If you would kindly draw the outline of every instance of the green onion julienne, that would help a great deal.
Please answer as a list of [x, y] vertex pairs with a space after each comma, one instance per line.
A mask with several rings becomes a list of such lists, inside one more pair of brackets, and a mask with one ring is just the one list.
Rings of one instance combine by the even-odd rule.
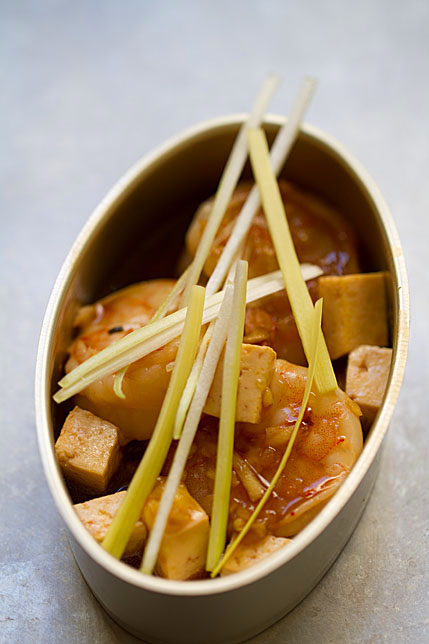
[[285, 467], [290, 455], [307, 406], [310, 393], [314, 378], [318, 352], [320, 350], [322, 334], [321, 329], [322, 307], [322, 299], [318, 299], [314, 308], [310, 322], [312, 327], [312, 333], [310, 349], [310, 355], [308, 367], [306, 384], [299, 414], [287, 446], [277, 470], [266, 491], [249, 519], [244, 527], [233, 542], [228, 547], [223, 557], [217, 564], [211, 573], [211, 577], [215, 577], [230, 558], [249, 531], [274, 489]]
[[[270, 162], [269, 152], [265, 134], [260, 128], [248, 130], [249, 153], [252, 167], [260, 194], [266, 218], [286, 288], [289, 300], [307, 360], [310, 358], [311, 335], [311, 319], [313, 308], [313, 304], [305, 282], [302, 277], [299, 263], [291, 235], [277, 181]], [[315, 372], [315, 385], [318, 393], [324, 393], [334, 390], [338, 387], [332, 364], [326, 344], [322, 334], [321, 346]]]
[[[97, 380], [113, 373], [152, 352], [181, 335], [186, 314], [186, 308], [182, 308], [162, 319], [135, 330], [89, 358], [66, 375], [59, 382], [61, 389], [54, 394], [53, 399], [58, 403], [63, 402]], [[247, 303], [251, 302], [284, 289], [284, 283], [279, 270], [268, 274], [248, 280]], [[217, 317], [225, 292], [224, 290], [206, 299], [202, 323], [205, 324]], [[301, 268], [306, 280], [313, 279], [323, 273], [319, 267], [304, 263]]]
[[180, 438], [185, 419], [195, 391], [209, 343], [211, 339], [215, 322], [212, 321], [204, 334], [204, 336], [201, 341], [200, 346], [182, 395], [176, 415], [173, 436], [176, 441]]
[[113, 520], [103, 541], [102, 545], [109, 553], [118, 558], [122, 556], [136, 522], [139, 517], [147, 497], [150, 493], [165, 461], [172, 440], [174, 420], [181, 395], [193, 363], [199, 342], [201, 323], [204, 306], [205, 289], [200, 286], [193, 286], [191, 298], [187, 313], [184, 329], [170, 381], [151, 440], [128, 488], [125, 498]]
[[[247, 119], [242, 125], [237, 136], [222, 175], [215, 197], [209, 219], [204, 231], [194, 258], [189, 266], [181, 275], [170, 293], [165, 299], [151, 320], [153, 322], [164, 317], [172, 303], [183, 289], [182, 304], [187, 305], [189, 299], [192, 286], [198, 283], [201, 272], [242, 171], [248, 154], [246, 139], [246, 128], [258, 127], [265, 113], [269, 102], [279, 83], [279, 78], [274, 75], [268, 75], [264, 82]], [[128, 365], [119, 370], [115, 377], [113, 389], [115, 394], [122, 399], [126, 399], [122, 387], [124, 377], [128, 367]]]
[[225, 350], [223, 370], [222, 391], [214, 491], [206, 569], [212, 571], [220, 557], [225, 545], [229, 507], [234, 441], [237, 395], [240, 370], [241, 351], [243, 338], [246, 301], [247, 263], [240, 263], [237, 268], [235, 280], [234, 296], [229, 333]]
[[[225, 278], [237, 252], [249, 232], [253, 219], [260, 206], [260, 198], [258, 190], [255, 185], [250, 192], [236, 220], [232, 232], [214, 269], [206, 285], [207, 298], [218, 291]], [[285, 124], [279, 130], [271, 148], [270, 155], [271, 164], [276, 175], [280, 172], [299, 133], [300, 124], [316, 86], [316, 81], [312, 78], [305, 78], [300, 87]]]
[[[200, 375], [208, 345], [211, 339], [213, 333], [215, 322], [212, 321], [203, 335], [198, 353], [194, 363], [183, 393], [176, 416], [174, 431], [174, 439], [180, 439], [182, 429]], [[241, 248], [237, 257], [230, 269], [226, 282], [230, 281], [233, 282], [235, 277], [235, 272], [238, 261], [241, 257]], [[247, 284], [246, 282], [245, 298], [247, 294]]]
[[265, 80], [246, 121], [242, 125], [236, 137], [228, 159], [223, 171], [213, 203], [212, 209], [198, 246], [195, 256], [190, 267], [189, 277], [182, 298], [182, 304], [186, 305], [192, 285], [198, 282], [204, 265], [212, 247], [213, 243], [245, 164], [248, 154], [246, 135], [247, 128], [256, 127], [261, 123], [270, 100], [279, 82], [278, 76], [269, 75]]
[[141, 569], [146, 574], [151, 574], [155, 565], [164, 532], [177, 489], [180, 482], [207, 398], [215, 372], [229, 329], [232, 308], [233, 292], [232, 284], [228, 283], [225, 290], [225, 294], [219, 314], [215, 324], [212, 337], [205, 356], [200, 376], [186, 419], [167, 479], [154, 523], [144, 552]]

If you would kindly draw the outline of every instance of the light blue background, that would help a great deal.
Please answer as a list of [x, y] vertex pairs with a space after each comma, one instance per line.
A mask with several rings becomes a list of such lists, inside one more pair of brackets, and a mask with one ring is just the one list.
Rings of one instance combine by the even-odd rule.
[[256, 644], [370, 643], [420, 643], [428, 639], [428, 496], [428, 338], [429, 96], [429, 2], [421, 0], [343, 2], [339, 0], [170, 2], [104, 1], [72, 2], [60, 1], [26, 2], [20, 0], [0, 3], [0, 256], [1, 260], [0, 359], [0, 642], [128, 643], [137, 641], [113, 623], [94, 600], [76, 568], [62, 526], [45, 483], [36, 446], [33, 406], [33, 373], [37, 339], [48, 296], [63, 259], [86, 218], [118, 177], [137, 159], [177, 131], [208, 117], [247, 110], [266, 72], [275, 70], [284, 80], [271, 106], [273, 112], [286, 113], [303, 74], [316, 75], [321, 83], [306, 118], [346, 144], [371, 172], [391, 206], [405, 249], [412, 290], [412, 340], [405, 382], [387, 443], [376, 488], [360, 524], [339, 560], [309, 597], [288, 617], [252, 641]]

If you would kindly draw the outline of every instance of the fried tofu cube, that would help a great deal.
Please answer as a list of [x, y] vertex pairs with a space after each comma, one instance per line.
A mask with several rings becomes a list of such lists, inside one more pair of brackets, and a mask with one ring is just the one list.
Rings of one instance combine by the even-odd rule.
[[364, 426], [369, 426], [373, 421], [377, 412], [381, 405], [386, 387], [390, 370], [392, 354], [392, 349], [366, 345], [362, 345], [353, 350], [349, 356], [346, 377], [346, 393], [358, 404], [362, 411]]
[[55, 446], [59, 463], [66, 478], [80, 485], [93, 494], [102, 494], [106, 489], [109, 481], [118, 466], [120, 457], [118, 437], [119, 433], [117, 427], [87, 411], [75, 407], [67, 417]]
[[380, 272], [374, 273], [337, 276], [323, 276], [319, 278], [318, 283], [319, 296], [323, 298], [323, 330], [331, 358], [335, 359], [345, 355], [357, 347], [363, 344], [384, 346], [388, 344], [388, 321], [385, 280], [387, 273]]
[[257, 540], [251, 537], [246, 537], [227, 561], [221, 570], [221, 576], [225, 576], [239, 572], [254, 565], [291, 542], [291, 539], [269, 535]]
[[[75, 510], [83, 524], [93, 537], [101, 544], [118, 510], [126, 495], [126, 491], [121, 491], [114, 494], [96, 498], [74, 506]], [[124, 553], [124, 556], [131, 556], [142, 552], [147, 536], [147, 529], [141, 517], [135, 525]]]
[[[242, 343], [242, 347], [239, 380], [238, 385], [236, 415], [236, 422], [260, 423], [263, 404], [264, 393], [269, 384], [277, 353], [270, 347]], [[222, 381], [224, 358], [223, 353], [217, 367], [212, 385], [204, 410], [207, 414], [218, 417], [220, 416], [222, 392]]]
[[[177, 490], [161, 544], [156, 565], [156, 572], [167, 579], [184, 580], [198, 577], [204, 571], [209, 533], [209, 520], [207, 514], [189, 493], [185, 485], [181, 483]], [[143, 511], [143, 518], [148, 530], [152, 529], [166, 480], [160, 480], [148, 498]]]

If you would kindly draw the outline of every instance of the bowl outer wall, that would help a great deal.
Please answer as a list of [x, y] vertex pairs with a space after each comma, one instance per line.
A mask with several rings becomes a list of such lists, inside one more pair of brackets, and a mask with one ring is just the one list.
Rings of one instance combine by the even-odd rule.
[[154, 644], [174, 643], [183, 644], [238, 644], [266, 629], [294, 608], [312, 589], [326, 572], [340, 553], [357, 524], [371, 492], [379, 467], [380, 452], [343, 511], [339, 512], [322, 533], [288, 562], [276, 568], [256, 581], [224, 592], [210, 595], [203, 594], [191, 597], [182, 595], [158, 595], [152, 591], [132, 586], [117, 577], [95, 562], [74, 538], [69, 540], [77, 562], [92, 591], [110, 615], [122, 626], [134, 635]]
[[[381, 447], [400, 387], [405, 363], [408, 339], [408, 289], [402, 250], [388, 208], [374, 183], [357, 161], [337, 142], [314, 127], [304, 126], [301, 133], [315, 146], [319, 146], [328, 157], [336, 158], [352, 177], [358, 189], [370, 205], [385, 242], [384, 254], [393, 276], [394, 351], [391, 375], [385, 399], [361, 456], [348, 478], [332, 500], [290, 546], [250, 569], [228, 578], [195, 582], [177, 582], [147, 577], [113, 559], [94, 542], [76, 517], [55, 458], [51, 406], [51, 392], [54, 337], [61, 320], [67, 294], [79, 260], [124, 198], [144, 179], [149, 168], [164, 163], [171, 153], [226, 129], [237, 128], [243, 119], [243, 114], [215, 119], [197, 126], [174, 138], [137, 163], [113, 188], [92, 215], [73, 246], [60, 272], [48, 305], [41, 334], [36, 371], [36, 413], [40, 451], [48, 483], [58, 508], [72, 537], [73, 551], [88, 583], [108, 611], [127, 628], [149, 641], [190, 642], [210, 641], [235, 642], [247, 638], [269, 625], [288, 611], [307, 594], [332, 563], [351, 534], [362, 511], [375, 478]], [[282, 117], [267, 117], [266, 128], [276, 128], [284, 122]], [[177, 615], [178, 622], [162, 619], [166, 614]]]

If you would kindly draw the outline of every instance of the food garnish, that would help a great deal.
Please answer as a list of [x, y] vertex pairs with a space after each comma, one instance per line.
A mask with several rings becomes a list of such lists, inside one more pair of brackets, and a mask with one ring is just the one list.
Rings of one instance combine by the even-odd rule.
[[210, 572], [218, 560], [225, 546], [229, 505], [232, 470], [237, 394], [240, 369], [241, 348], [243, 340], [246, 300], [247, 262], [240, 261], [237, 268], [231, 317], [231, 331], [228, 336], [226, 344], [223, 370], [222, 393], [215, 480], [206, 569]]
[[[207, 284], [207, 297], [219, 290], [231, 265], [248, 233], [253, 220], [261, 202], [258, 189], [254, 185], [239, 215], [234, 228], [226, 244], [222, 254]], [[271, 163], [275, 174], [279, 174], [298, 135], [301, 122], [316, 86], [316, 81], [312, 78], [305, 78], [300, 88], [286, 123], [280, 129], [273, 143], [270, 154]]]
[[[312, 330], [311, 332], [313, 303], [300, 271], [299, 264], [276, 179], [270, 161], [268, 146], [265, 135], [261, 129], [248, 130], [248, 138], [251, 163], [261, 198], [277, 257], [282, 273], [287, 292], [307, 360], [310, 361]], [[337, 389], [337, 383], [331, 360], [324, 339], [322, 338], [315, 374], [315, 385], [320, 394]]]
[[102, 543], [103, 547], [114, 556], [119, 557], [123, 554], [134, 526], [139, 517], [146, 498], [151, 491], [167, 455], [171, 442], [174, 419], [183, 389], [188, 376], [197, 350], [204, 302], [205, 290], [202, 286], [193, 286], [190, 302], [187, 312], [183, 333], [177, 356], [167, 392], [151, 439], [138, 468], [129, 486], [126, 497], [114, 519]]
[[316, 302], [312, 317], [312, 331], [307, 379], [298, 417], [295, 423], [292, 433], [281, 461], [274, 476], [271, 481], [267, 489], [254, 511], [241, 531], [227, 549], [224, 556], [212, 570], [211, 576], [215, 577], [230, 558], [249, 531], [252, 525], [257, 518], [273, 491], [285, 467], [293, 447], [295, 440], [306, 410], [311, 389], [314, 379], [318, 353], [321, 345], [321, 337], [322, 301], [321, 299]]
[[154, 567], [167, 520], [171, 509], [176, 491], [181, 479], [184, 469], [201, 417], [202, 412], [209, 392], [217, 365], [227, 336], [231, 318], [234, 293], [245, 269], [241, 263], [241, 270], [237, 270], [235, 286], [228, 282], [225, 291], [225, 296], [213, 331], [213, 335], [205, 356], [200, 376], [174, 456], [154, 525], [144, 552], [141, 570], [147, 574], [151, 573]]
[[189, 268], [189, 273], [181, 304], [186, 306], [192, 285], [198, 282], [204, 265], [235, 188], [242, 172], [248, 155], [248, 150], [246, 138], [247, 128], [259, 126], [263, 118], [268, 104], [279, 82], [278, 77], [272, 75], [267, 77], [251, 111], [247, 119], [240, 128], [226, 164], [216, 193], [210, 218], [201, 238], [196, 254]]
[[[300, 123], [315, 87], [314, 79], [304, 80], [285, 126], [281, 127], [269, 152], [266, 136], [259, 126], [278, 81], [276, 77], [267, 78], [251, 112], [238, 132], [192, 260], [175, 284], [157, 284], [157, 303], [145, 317], [132, 316], [134, 327], [111, 317], [107, 333], [97, 326], [102, 314], [88, 331], [109, 338], [94, 355], [91, 345], [88, 359], [75, 360], [69, 372], [60, 381], [54, 400], [60, 403], [79, 393], [85, 402], [86, 389], [108, 387], [107, 405], [126, 405], [134, 411], [123, 391], [123, 380], [128, 373], [127, 388], [135, 396], [133, 380], [137, 367], [154, 358], [156, 370], [162, 371], [163, 387], [158, 387], [159, 403], [140, 408], [158, 414], [156, 424], [139, 415], [138, 422], [155, 428], [125, 494], [111, 501], [119, 508], [108, 528], [103, 520], [102, 547], [117, 559], [123, 557], [137, 522], [144, 524], [149, 536], [143, 531], [139, 543], [142, 573], [187, 579], [195, 574], [216, 577], [234, 554], [239, 562], [240, 546], [247, 552], [253, 547], [246, 537], [259, 538], [254, 551], [267, 554], [285, 544], [310, 520], [317, 503], [322, 507], [346, 477], [363, 446], [358, 406], [340, 390], [322, 330], [322, 301], [306, 283], [324, 274], [320, 266], [300, 263], [277, 179], [299, 132]], [[249, 279], [246, 245], [255, 218], [261, 217], [261, 203], [272, 241], [271, 252], [281, 269]], [[272, 333], [284, 330], [276, 315], [277, 306], [290, 306], [309, 368], [287, 362], [272, 342]], [[188, 552], [188, 561], [175, 561], [168, 551], [176, 533], [168, 528], [180, 516], [180, 549], [186, 546], [186, 518], [181, 512], [194, 512], [193, 534], [198, 536], [198, 555]], [[240, 190], [244, 205], [234, 219], [228, 215], [248, 154], [256, 183], [248, 194]], [[205, 288], [199, 285], [215, 240], [220, 234], [223, 247]], [[127, 442], [150, 436], [122, 433], [117, 421], [117, 452]], [[88, 394], [88, 411], [72, 413], [84, 416], [89, 424], [97, 423]], [[308, 487], [299, 475], [301, 464], [312, 470]], [[303, 489], [289, 500], [288, 493], [295, 485]], [[320, 446], [329, 454], [336, 453], [333, 466]], [[71, 467], [67, 456], [62, 465], [65, 472]], [[169, 358], [155, 361], [158, 350]], [[158, 305], [165, 288], [170, 288], [167, 297]], [[90, 510], [96, 512], [105, 505], [96, 503]], [[253, 401], [242, 405], [242, 395]], [[370, 346], [365, 355], [375, 355]], [[324, 489], [315, 489], [321, 479]], [[340, 267], [337, 279], [344, 280]], [[238, 415], [243, 408], [248, 416]], [[104, 494], [108, 482], [103, 480]]]
[[212, 321], [206, 331], [201, 341], [197, 356], [194, 361], [193, 365], [180, 401], [175, 420], [173, 436], [176, 441], [180, 438], [184, 422], [196, 388], [203, 364], [207, 349], [212, 338], [214, 327], [214, 322]]
[[[110, 345], [78, 366], [58, 382], [61, 388], [53, 397], [56, 403], [65, 401], [99, 378], [113, 373], [161, 347], [179, 336], [182, 332], [186, 311], [186, 306], [163, 318], [136, 330]], [[255, 301], [284, 289], [284, 282], [279, 270], [274, 272], [248, 280], [246, 303]], [[217, 317], [225, 291], [222, 290], [210, 297], [206, 297], [203, 315], [202, 324], [209, 322]], [[301, 267], [305, 281], [312, 279], [322, 274], [321, 268], [304, 263]]]

